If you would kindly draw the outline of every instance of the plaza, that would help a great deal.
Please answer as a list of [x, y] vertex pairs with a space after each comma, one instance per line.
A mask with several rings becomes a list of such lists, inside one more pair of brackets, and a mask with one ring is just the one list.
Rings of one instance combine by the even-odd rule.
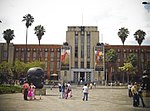
[[127, 88], [124, 87], [98, 86], [95, 88], [89, 90], [89, 100], [87, 101], [82, 101], [82, 87], [72, 86], [73, 93], [73, 97], [72, 98], [64, 99], [60, 99], [59, 95], [58, 88], [54, 88], [51, 90], [48, 86], [46, 89], [46, 95], [42, 95], [42, 100], [41, 98], [40, 100], [38, 95], [36, 95], [36, 100], [32, 100], [24, 101], [23, 99], [23, 95], [20, 93], [10, 94], [6, 94], [0, 95], [0, 111], [149, 111], [150, 109], [150, 97], [144, 97], [144, 101], [146, 105], [146, 106], [144, 109], [140, 103], [140, 106], [138, 107], [133, 107], [132, 104], [132, 98], [129, 98], [127, 94]]

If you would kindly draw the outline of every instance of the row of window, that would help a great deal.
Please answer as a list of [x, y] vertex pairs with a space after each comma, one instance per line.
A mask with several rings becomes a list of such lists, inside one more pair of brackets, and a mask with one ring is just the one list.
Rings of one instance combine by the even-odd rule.
[[[55, 49], [58, 53], [59, 52], [62, 50], [59, 48], [55, 48], [57, 49], [51, 48], [28, 48], [27, 47], [27, 51], [44, 51], [48, 52], [49, 51], [54, 52]], [[25, 51], [26, 49], [26, 48], [16, 48], [15, 50], [16, 52], [20, 50], [23, 51]]]

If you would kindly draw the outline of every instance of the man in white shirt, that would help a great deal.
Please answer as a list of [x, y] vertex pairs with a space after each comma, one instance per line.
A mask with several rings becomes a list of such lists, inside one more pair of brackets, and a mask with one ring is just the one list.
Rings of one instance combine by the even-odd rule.
[[83, 102], [84, 100], [88, 101], [88, 88], [87, 84], [85, 84], [82, 89], [83, 89]]

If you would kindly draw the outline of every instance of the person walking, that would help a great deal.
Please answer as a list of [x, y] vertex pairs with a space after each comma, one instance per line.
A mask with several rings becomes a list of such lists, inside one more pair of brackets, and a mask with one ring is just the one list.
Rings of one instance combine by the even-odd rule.
[[72, 96], [72, 91], [70, 82], [69, 81], [66, 87], [65, 98], [66, 100], [69, 96], [70, 99]]
[[85, 100], [88, 101], [88, 92], [89, 94], [88, 89], [89, 91], [87, 84], [85, 84], [82, 89], [83, 91], [83, 99], [82, 97], [83, 101]]
[[59, 94], [60, 99], [61, 97], [61, 83], [58, 83], [58, 88], [60, 96]]
[[135, 82], [131, 89], [131, 90], [133, 97], [133, 105], [134, 107], [138, 107], [138, 102], [139, 100], [137, 88], [137, 83]]
[[28, 90], [30, 87], [28, 83], [27, 82], [24, 82], [23, 86], [22, 84], [22, 91], [24, 100], [27, 100], [28, 94]]
[[32, 99], [36, 99], [35, 96], [35, 92], [36, 88], [34, 84], [32, 83], [30, 83], [30, 87], [32, 92], [31, 91], [32, 95]]
[[139, 98], [138, 105], [140, 105], [140, 101], [141, 99], [142, 106], [145, 107], [145, 105], [142, 94], [142, 88], [140, 84], [138, 84], [138, 96]]
[[131, 83], [128, 83], [128, 96], [131, 97], [132, 97], [131, 87], [132, 87]]
[[65, 86], [64, 82], [61, 86], [61, 99], [63, 99], [65, 95]]

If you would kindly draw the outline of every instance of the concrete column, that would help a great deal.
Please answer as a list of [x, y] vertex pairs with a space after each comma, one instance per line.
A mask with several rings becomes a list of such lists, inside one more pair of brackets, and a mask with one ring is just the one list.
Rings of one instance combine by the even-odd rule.
[[85, 83], [87, 80], [86, 79], [86, 75], [87, 73], [85, 72], [84, 76], [85, 75], [84, 77], [85, 79]]
[[80, 81], [80, 72], [78, 72], [78, 81]]

